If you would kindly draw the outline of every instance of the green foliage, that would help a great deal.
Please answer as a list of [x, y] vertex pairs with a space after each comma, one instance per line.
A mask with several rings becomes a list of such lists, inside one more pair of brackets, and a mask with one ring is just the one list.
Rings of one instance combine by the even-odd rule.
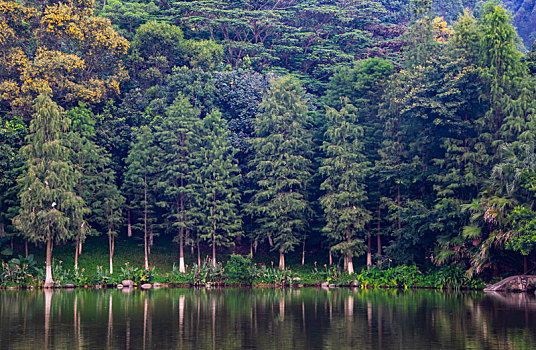
[[17, 258], [13, 258], [6, 262], [1, 261], [2, 267], [0, 271], [0, 286], [14, 286], [21, 287], [34, 286], [39, 284], [39, 280], [33, 277], [37, 275], [36, 263], [32, 254], [27, 257], [19, 256]]
[[365, 189], [365, 175], [368, 170], [369, 164], [363, 154], [363, 130], [359, 125], [357, 110], [353, 105], [344, 102], [340, 111], [328, 107], [326, 117], [328, 125], [323, 148], [326, 156], [320, 169], [321, 174], [326, 177], [320, 188], [326, 193], [320, 200], [326, 214], [326, 224], [324, 231], [333, 243], [332, 251], [337, 251], [349, 258], [361, 255], [365, 250], [363, 243], [365, 227], [371, 218], [370, 212], [364, 207], [367, 197]]
[[238, 211], [238, 206], [240, 199], [240, 194], [238, 187], [241, 178], [240, 171], [234, 157], [236, 151], [231, 145], [228, 132], [218, 111], [214, 111], [203, 119], [199, 136], [199, 154], [194, 175], [198, 186], [197, 204], [199, 208], [199, 237], [207, 242], [213, 249], [212, 259], [216, 262], [215, 247], [228, 247], [234, 244], [232, 239], [241, 233], [241, 216]]
[[281, 286], [288, 285], [292, 279], [292, 271], [286, 268], [284, 269], [275, 268], [272, 266], [267, 266], [264, 264], [261, 263], [254, 265], [251, 274], [253, 278], [253, 284], [261, 284], [259, 285], [267, 284], [272, 285], [277, 284]]
[[228, 280], [232, 282], [245, 283], [251, 283], [252, 279], [252, 262], [250, 258], [235, 254], [232, 254], [226, 264], [224, 268], [224, 275]]
[[194, 285], [203, 285], [210, 284], [219, 283], [221, 284], [224, 278], [224, 271], [222, 263], [218, 261], [215, 265], [209, 257], [201, 262], [201, 264], [194, 264], [191, 269], [190, 273], [191, 279]]
[[[121, 273], [119, 277], [121, 281], [124, 280], [129, 280], [133, 281], [135, 285], [140, 285], [150, 283], [155, 279], [156, 273], [156, 267], [151, 264], [148, 268], [143, 267], [135, 267], [131, 266], [127, 261], [125, 267], [121, 267]], [[102, 266], [98, 266], [97, 269], [98, 275], [98, 279], [107, 282], [112, 278], [108, 274], [107, 270], [103, 271]]]
[[34, 242], [42, 242], [46, 241], [65, 242], [73, 236], [73, 227], [79, 227], [83, 223], [84, 201], [74, 193], [79, 176], [68, 159], [69, 150], [65, 142], [64, 133], [69, 129], [70, 121], [64, 115], [62, 110], [50, 99], [49, 93], [44, 92], [36, 100], [34, 118], [30, 126], [30, 133], [27, 137], [28, 144], [20, 149], [28, 165], [23, 176], [19, 179], [21, 207], [20, 213], [15, 219], [15, 224], [25, 238]]
[[308, 222], [311, 208], [307, 199], [311, 174], [311, 155], [312, 147], [311, 134], [308, 129], [308, 108], [303, 89], [292, 77], [284, 77], [272, 82], [271, 88], [265, 97], [261, 105], [261, 113], [255, 121], [256, 136], [253, 140], [254, 157], [251, 163], [253, 169], [248, 175], [257, 182], [258, 187], [247, 210], [257, 218], [260, 229], [253, 239], [261, 241], [272, 236], [276, 247], [282, 254], [291, 251], [301, 241]]
[[508, 219], [512, 221], [512, 225], [513, 231], [511, 236], [506, 243], [506, 248], [511, 250], [518, 251], [525, 256], [530, 254], [536, 246], [536, 213], [532, 210], [526, 208], [522, 206], [516, 206], [509, 215]]

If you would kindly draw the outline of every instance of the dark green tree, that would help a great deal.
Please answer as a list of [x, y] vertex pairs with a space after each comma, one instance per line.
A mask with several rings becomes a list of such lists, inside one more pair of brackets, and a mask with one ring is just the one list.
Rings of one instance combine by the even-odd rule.
[[255, 122], [255, 137], [252, 143], [254, 154], [252, 162], [252, 170], [249, 174], [257, 183], [257, 188], [247, 210], [256, 217], [259, 235], [251, 238], [262, 241], [266, 238], [275, 245], [280, 254], [279, 268], [284, 269], [285, 265], [284, 256], [303, 240], [311, 212], [308, 194], [312, 174], [311, 170], [312, 138], [308, 126], [309, 119], [307, 102], [303, 89], [297, 81], [288, 76], [273, 81], [270, 89], [261, 104], [261, 111]]
[[192, 107], [188, 99], [180, 93], [172, 105], [168, 108], [166, 116], [156, 128], [156, 137], [159, 147], [159, 158], [160, 178], [157, 184], [164, 196], [163, 204], [166, 209], [171, 225], [177, 232], [175, 239], [179, 244], [179, 271], [185, 274], [184, 247], [186, 235], [194, 232], [197, 207], [196, 198], [199, 194], [195, 176], [198, 172], [200, 132], [200, 113], [199, 109]]
[[138, 131], [135, 142], [133, 142], [131, 150], [126, 161], [127, 165], [125, 180], [122, 191], [129, 200], [131, 208], [135, 210], [141, 217], [133, 227], [138, 230], [143, 232], [144, 238], [144, 265], [147, 270], [149, 267], [149, 252], [148, 239], [153, 233], [153, 227], [154, 219], [153, 214], [156, 201], [154, 197], [157, 175], [155, 158], [157, 154], [154, 142], [154, 136], [153, 132], [149, 126], [143, 126]]
[[64, 242], [74, 237], [81, 227], [85, 224], [83, 216], [85, 204], [82, 198], [76, 194], [76, 186], [80, 175], [75, 169], [69, 159], [70, 151], [65, 141], [65, 133], [69, 131], [70, 121], [63, 112], [52, 100], [48, 91], [42, 91], [36, 100], [34, 107], [35, 111], [30, 126], [30, 133], [27, 137], [27, 145], [21, 148], [21, 152], [26, 162], [26, 168], [22, 176], [19, 180], [20, 188], [20, 212], [14, 219], [15, 224], [22, 236], [32, 242], [46, 242], [46, 270], [45, 287], [52, 287], [54, 283], [52, 272], [52, 252], [54, 243]]
[[320, 188], [326, 193], [320, 199], [326, 215], [326, 225], [323, 230], [335, 245], [331, 249], [339, 252], [345, 257], [345, 267], [349, 274], [354, 272], [352, 257], [361, 255], [366, 249], [364, 245], [365, 227], [371, 219], [370, 211], [365, 208], [367, 197], [365, 182], [367, 170], [371, 167], [364, 154], [363, 129], [359, 124], [358, 110], [345, 100], [340, 111], [327, 107], [326, 118], [328, 126], [323, 147], [326, 157], [323, 161], [319, 172], [326, 177]]
[[228, 131], [220, 112], [214, 111], [203, 119], [199, 135], [200, 142], [197, 162], [198, 166], [195, 173], [196, 179], [199, 185], [198, 205], [200, 213], [199, 237], [207, 242], [212, 249], [212, 264], [216, 266], [216, 247], [227, 247], [233, 245], [233, 238], [241, 233], [242, 220], [238, 210], [240, 201], [240, 193], [238, 187], [241, 177], [237, 162], [234, 156], [236, 151], [232, 146]]

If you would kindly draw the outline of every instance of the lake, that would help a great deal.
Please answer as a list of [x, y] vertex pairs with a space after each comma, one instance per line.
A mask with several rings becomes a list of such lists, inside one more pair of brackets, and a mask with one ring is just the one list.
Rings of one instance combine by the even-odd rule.
[[522, 294], [503, 295], [478, 292], [460, 293], [425, 290], [380, 290], [304, 288], [294, 289], [227, 288], [223, 289], [193, 289], [125, 290], [98, 290], [94, 289], [54, 290], [0, 291], [0, 349], [290, 349], [536, 349], [536, 300], [534, 295]]

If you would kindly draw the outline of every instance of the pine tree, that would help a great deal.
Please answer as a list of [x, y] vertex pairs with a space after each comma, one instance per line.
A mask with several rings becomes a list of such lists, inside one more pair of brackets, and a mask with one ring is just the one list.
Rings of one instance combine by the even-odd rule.
[[72, 122], [72, 129], [69, 136], [72, 152], [71, 158], [74, 166], [81, 175], [78, 180], [77, 189], [78, 195], [83, 198], [88, 207], [87, 212], [84, 216], [88, 222], [79, 232], [76, 239], [75, 256], [75, 269], [78, 269], [78, 257], [82, 252], [82, 246], [87, 234], [98, 235], [102, 232], [107, 232], [109, 244], [110, 266], [110, 273], [113, 273], [113, 257], [115, 245], [116, 227], [121, 221], [121, 214], [124, 198], [120, 193], [115, 182], [116, 178], [115, 173], [111, 166], [111, 158], [104, 148], [96, 143], [95, 119], [90, 110], [82, 105], [71, 110], [67, 114]]
[[24, 174], [19, 180], [21, 188], [20, 196], [21, 206], [20, 213], [14, 220], [15, 225], [26, 239], [35, 242], [46, 242], [46, 270], [45, 287], [52, 287], [54, 283], [52, 273], [52, 252], [54, 243], [64, 242], [74, 237], [83, 224], [84, 201], [76, 193], [76, 186], [79, 176], [69, 159], [70, 151], [66, 144], [64, 136], [70, 125], [70, 120], [66, 118], [62, 110], [51, 99], [50, 92], [42, 91], [36, 100], [34, 105], [35, 113], [30, 125], [30, 133], [27, 137], [27, 145], [20, 149], [27, 162], [27, 168]]
[[328, 128], [325, 134], [324, 149], [326, 156], [319, 171], [326, 177], [320, 188], [326, 192], [320, 200], [326, 214], [326, 224], [324, 230], [328, 237], [336, 243], [331, 249], [340, 252], [344, 255], [348, 273], [354, 273], [352, 257], [361, 254], [365, 251], [364, 240], [365, 225], [371, 220], [370, 212], [363, 206], [367, 200], [365, 184], [366, 173], [370, 165], [363, 153], [363, 129], [359, 124], [356, 107], [346, 102], [340, 111], [327, 107], [326, 116]]
[[155, 203], [154, 194], [156, 178], [155, 160], [156, 152], [154, 141], [154, 136], [149, 126], [144, 126], [139, 129], [137, 137], [127, 158], [127, 169], [123, 191], [130, 200], [130, 206], [143, 216], [142, 221], [133, 226], [144, 233], [144, 265], [147, 270], [149, 267], [149, 256], [148, 237], [152, 228], [152, 224], [154, 220], [153, 213]]
[[200, 145], [198, 163], [195, 176], [199, 185], [198, 205], [201, 212], [200, 219], [200, 238], [208, 242], [212, 249], [212, 260], [214, 267], [216, 263], [216, 247], [229, 246], [233, 245], [232, 238], [241, 233], [241, 218], [238, 211], [238, 207], [240, 200], [240, 194], [238, 187], [241, 178], [239, 169], [235, 157], [236, 150], [232, 147], [230, 136], [220, 112], [213, 111], [203, 119], [200, 135]]
[[192, 107], [187, 97], [179, 95], [168, 109], [166, 118], [157, 126], [156, 135], [159, 144], [161, 176], [157, 185], [162, 188], [165, 200], [163, 204], [168, 211], [167, 215], [172, 222], [171, 224], [178, 232], [175, 239], [179, 242], [179, 271], [185, 273], [184, 249], [185, 237], [186, 232], [193, 233], [197, 207], [195, 201], [197, 195], [195, 178], [197, 150], [199, 139], [200, 110]]
[[272, 240], [280, 254], [279, 269], [285, 269], [284, 254], [291, 251], [303, 238], [311, 211], [308, 199], [308, 186], [312, 177], [310, 156], [312, 151], [312, 138], [308, 127], [308, 107], [304, 92], [299, 83], [288, 75], [272, 82], [271, 88], [261, 103], [261, 111], [255, 122], [255, 137], [252, 142], [254, 154], [250, 176], [256, 181], [258, 186], [247, 210], [256, 216], [259, 229], [267, 240]]

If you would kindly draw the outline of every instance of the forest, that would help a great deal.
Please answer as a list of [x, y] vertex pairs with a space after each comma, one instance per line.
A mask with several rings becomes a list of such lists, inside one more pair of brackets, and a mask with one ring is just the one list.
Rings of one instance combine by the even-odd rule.
[[405, 0], [196, 0], [192, 1], [102, 0], [0, 0], [0, 258], [5, 273], [15, 253], [41, 252], [46, 261], [45, 286], [53, 284], [53, 251], [57, 246], [72, 252], [75, 272], [87, 238], [107, 247], [108, 273], [113, 274], [116, 243], [136, 242], [146, 270], [152, 268], [151, 251], [159, 242], [173, 252], [179, 274], [208, 262], [214, 266], [231, 253], [268, 260], [284, 271], [290, 265], [337, 265], [349, 275], [365, 267], [417, 266], [422, 269], [453, 265], [468, 276], [494, 277], [531, 272], [536, 263], [536, 2], [530, 0], [505, 2]]

